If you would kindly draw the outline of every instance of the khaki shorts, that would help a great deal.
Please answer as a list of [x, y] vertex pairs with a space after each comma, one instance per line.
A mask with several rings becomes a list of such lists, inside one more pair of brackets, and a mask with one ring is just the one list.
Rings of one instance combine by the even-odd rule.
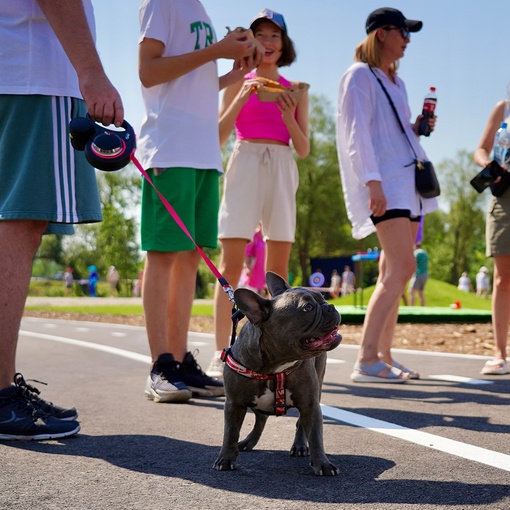
[[491, 257], [498, 255], [506, 255], [510, 254], [510, 187], [501, 197], [491, 197], [486, 218], [486, 256]]
[[299, 182], [298, 170], [290, 147], [271, 144], [262, 144], [238, 141], [234, 148], [225, 177], [219, 219], [219, 238], [238, 238], [251, 240], [257, 225], [261, 222], [265, 238], [273, 241], [294, 242], [296, 223], [296, 194]]

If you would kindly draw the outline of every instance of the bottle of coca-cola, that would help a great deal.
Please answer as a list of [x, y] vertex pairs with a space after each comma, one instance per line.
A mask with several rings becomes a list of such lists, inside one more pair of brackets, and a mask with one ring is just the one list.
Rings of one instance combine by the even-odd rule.
[[422, 113], [423, 117], [419, 125], [418, 134], [429, 137], [431, 130], [429, 124], [429, 119], [434, 116], [437, 101], [436, 88], [434, 87], [430, 87], [430, 92], [425, 96], [423, 108]]

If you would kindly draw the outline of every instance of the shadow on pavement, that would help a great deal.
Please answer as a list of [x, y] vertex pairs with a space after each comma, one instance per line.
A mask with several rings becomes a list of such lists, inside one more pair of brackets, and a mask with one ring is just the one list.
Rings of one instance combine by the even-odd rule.
[[308, 465], [308, 459], [290, 457], [287, 452], [262, 450], [242, 453], [238, 458], [238, 471], [220, 472], [211, 469], [220, 448], [158, 436], [136, 435], [93, 436], [81, 435], [56, 442], [29, 443], [12, 441], [5, 445], [41, 454], [75, 456], [103, 460], [118, 468], [157, 476], [178, 478], [220, 490], [258, 496], [270, 499], [319, 503], [382, 503], [427, 505], [460, 505], [485, 505], [508, 497], [508, 486], [485, 483], [465, 483], [441, 481], [405, 479], [380, 479], [384, 473], [395, 466], [395, 462], [379, 457], [344, 455], [329, 455], [329, 459], [341, 469], [339, 477], [316, 477]]

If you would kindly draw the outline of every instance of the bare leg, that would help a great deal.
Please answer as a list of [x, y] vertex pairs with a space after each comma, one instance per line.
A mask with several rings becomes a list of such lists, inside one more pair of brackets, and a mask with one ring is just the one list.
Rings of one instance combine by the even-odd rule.
[[168, 289], [167, 330], [167, 348], [166, 352], [172, 353], [177, 361], [183, 361], [187, 351], [187, 340], [190, 323], [191, 314], [196, 288], [196, 277], [199, 264], [201, 257], [198, 250], [178, 252], [174, 263], [171, 270], [171, 275]]
[[266, 265], [266, 271], [271, 271], [278, 274], [287, 281], [288, 279], [288, 265], [292, 244], [289, 242], [275, 241], [267, 240]]
[[507, 355], [506, 348], [510, 317], [510, 255], [494, 256], [495, 269], [494, 278], [494, 286], [492, 306], [492, 318], [495, 340], [495, 347], [494, 360], [505, 360]]
[[[222, 250], [219, 268], [220, 272], [230, 284], [234, 288], [236, 288], [242, 271], [244, 260], [246, 246], [249, 240], [236, 238], [221, 240], [222, 246]], [[218, 282], [215, 287], [214, 306], [214, 320], [216, 344], [216, 350], [219, 351], [229, 346], [232, 327], [231, 314], [233, 305], [228, 296]]]
[[177, 361], [181, 361], [187, 351], [187, 336], [196, 283], [196, 274], [200, 259], [200, 255], [197, 250], [178, 252], [148, 252], [144, 272], [142, 297], [149, 345], [153, 362], [163, 353], [172, 353]]
[[29, 288], [33, 259], [40, 244], [42, 235], [48, 222], [27, 220], [14, 220], [12, 221], [0, 221], [0, 291], [0, 322], [1, 326], [0, 343], [0, 389], [7, 387], [12, 383], [15, 372], [15, 360], [19, 329]]
[[[384, 255], [382, 261], [384, 265], [383, 276], [377, 283], [368, 305], [362, 332], [362, 341], [357, 362], [371, 365], [379, 361], [379, 352], [382, 346], [381, 341], [386, 345], [391, 342], [397, 315], [396, 310], [406, 284], [415, 270], [415, 259], [413, 253], [413, 246], [414, 242], [413, 229], [409, 220], [405, 218], [396, 218], [377, 224], [377, 231]], [[390, 350], [385, 346], [383, 350]]]

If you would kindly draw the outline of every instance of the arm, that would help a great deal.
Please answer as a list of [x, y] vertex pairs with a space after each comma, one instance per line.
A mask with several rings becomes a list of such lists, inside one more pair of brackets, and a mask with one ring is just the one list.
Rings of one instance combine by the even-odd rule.
[[482, 167], [486, 167], [491, 161], [490, 156], [493, 146], [495, 134], [499, 128], [503, 120], [504, 114], [505, 101], [499, 101], [494, 108], [490, 115], [478, 146], [474, 153], [474, 161]]
[[238, 82], [244, 78], [244, 76], [250, 72], [258, 66], [262, 58], [262, 54], [257, 47], [256, 51], [243, 59], [234, 61], [232, 70], [228, 73], [220, 77], [220, 91], [231, 85]]
[[280, 100], [277, 104], [282, 114], [282, 118], [288, 129], [295, 150], [300, 158], [304, 158], [308, 156], [310, 150], [309, 137], [309, 124], [308, 119], [309, 101], [308, 92], [306, 90], [298, 104], [290, 95], [285, 93], [281, 94]]
[[119, 127], [125, 117], [122, 102], [119, 94], [106, 76], [93, 40], [81, 0], [36, 0], [38, 4], [51, 26], [78, 75], [80, 90], [87, 106], [89, 115], [95, 120], [107, 125], [113, 122]]
[[242, 108], [250, 98], [251, 94], [255, 92], [257, 88], [257, 80], [247, 80], [245, 81], [239, 81], [226, 88], [223, 95], [219, 113], [219, 122], [220, 144], [222, 147], [227, 142], [236, 120]]
[[[161, 41], [149, 38], [143, 39], [139, 46], [139, 76], [144, 87], [150, 87], [162, 84], [176, 79], [211, 61], [221, 58], [227, 58], [239, 60], [254, 54], [254, 43], [249, 41], [246, 36], [241, 33], [232, 32], [218, 42], [199, 50], [180, 55], [168, 57], [163, 57], [164, 45]], [[234, 78], [238, 75], [234, 73]]]

